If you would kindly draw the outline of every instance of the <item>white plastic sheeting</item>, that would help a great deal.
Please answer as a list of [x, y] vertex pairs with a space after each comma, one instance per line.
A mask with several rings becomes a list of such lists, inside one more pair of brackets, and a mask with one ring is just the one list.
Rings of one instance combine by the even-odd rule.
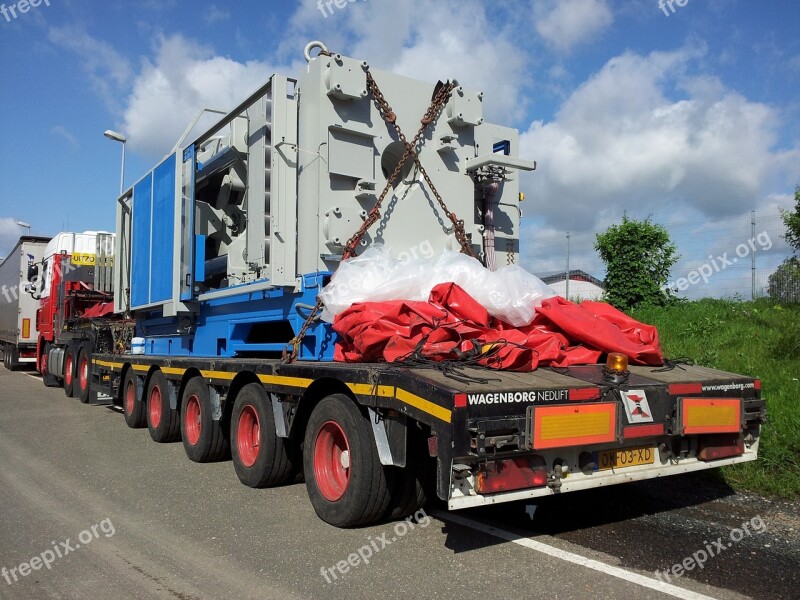
[[363, 254], [343, 262], [338, 268], [331, 281], [320, 294], [324, 307], [321, 319], [332, 323], [337, 315], [356, 303], [396, 300], [427, 301], [432, 288], [441, 283], [455, 283], [486, 308], [490, 314], [516, 327], [525, 326], [533, 320], [536, 308], [543, 300], [557, 295], [552, 289], [535, 276], [515, 264], [492, 271], [486, 269], [477, 259], [452, 251], [446, 251], [438, 257], [401, 260], [393, 257], [389, 248], [376, 244], [367, 249]]

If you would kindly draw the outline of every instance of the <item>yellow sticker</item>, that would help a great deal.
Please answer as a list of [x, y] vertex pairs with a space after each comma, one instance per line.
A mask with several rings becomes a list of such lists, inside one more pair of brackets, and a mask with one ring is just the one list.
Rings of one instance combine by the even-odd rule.
[[[72, 254], [71, 264], [82, 266], [80, 265], [94, 266], [97, 262], [97, 258], [95, 254], [77, 252]], [[104, 266], [113, 267], [113, 257], [106, 257], [105, 259], [101, 259], [100, 266]]]
[[76, 265], [94, 265], [96, 260], [96, 255], [94, 254], [76, 252], [72, 254], [72, 263]]

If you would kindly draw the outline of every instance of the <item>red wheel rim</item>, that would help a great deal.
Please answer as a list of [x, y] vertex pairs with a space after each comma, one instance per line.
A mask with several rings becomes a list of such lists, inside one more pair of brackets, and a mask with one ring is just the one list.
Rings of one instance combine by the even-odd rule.
[[191, 395], [187, 400], [186, 416], [185, 421], [185, 432], [188, 443], [193, 446], [197, 444], [200, 438], [201, 430], [201, 411], [199, 399], [197, 395]]
[[79, 382], [81, 390], [86, 390], [88, 386], [88, 360], [86, 356], [82, 356], [80, 360], [79, 371]]
[[69, 354], [66, 359], [65, 372], [64, 376], [65, 378], [65, 384], [68, 386], [72, 384], [73, 378], [73, 359], [71, 354]]
[[253, 466], [258, 458], [260, 446], [260, 424], [257, 412], [252, 405], [246, 405], [240, 415], [237, 430], [237, 447], [240, 460], [243, 465], [248, 468]]
[[319, 490], [326, 499], [332, 502], [338, 501], [346, 492], [350, 477], [350, 454], [348, 440], [343, 430], [339, 424], [333, 421], [328, 421], [321, 426], [316, 437], [314, 449], [314, 473]]
[[160, 423], [162, 415], [162, 396], [160, 387], [156, 385], [152, 388], [150, 396], [148, 400], [148, 410], [150, 418], [150, 422], [153, 428], [157, 428]]
[[125, 411], [127, 415], [132, 415], [134, 410], [135, 400], [135, 386], [133, 381], [129, 381], [126, 388], [125, 393]]

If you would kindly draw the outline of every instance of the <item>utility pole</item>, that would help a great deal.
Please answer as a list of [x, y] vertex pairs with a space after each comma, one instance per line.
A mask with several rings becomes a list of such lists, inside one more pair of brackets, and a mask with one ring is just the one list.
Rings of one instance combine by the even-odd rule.
[[565, 295], [566, 299], [569, 300], [570, 269], [570, 232], [566, 232], [566, 242], [567, 246], [566, 251], [566, 262]]

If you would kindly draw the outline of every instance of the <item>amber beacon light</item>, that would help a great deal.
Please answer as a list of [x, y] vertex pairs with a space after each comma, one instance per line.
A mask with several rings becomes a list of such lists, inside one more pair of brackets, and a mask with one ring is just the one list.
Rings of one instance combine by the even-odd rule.
[[609, 353], [607, 359], [606, 364], [603, 370], [604, 378], [608, 381], [614, 383], [622, 383], [626, 381], [629, 375], [628, 366], [628, 356], [622, 353]]

